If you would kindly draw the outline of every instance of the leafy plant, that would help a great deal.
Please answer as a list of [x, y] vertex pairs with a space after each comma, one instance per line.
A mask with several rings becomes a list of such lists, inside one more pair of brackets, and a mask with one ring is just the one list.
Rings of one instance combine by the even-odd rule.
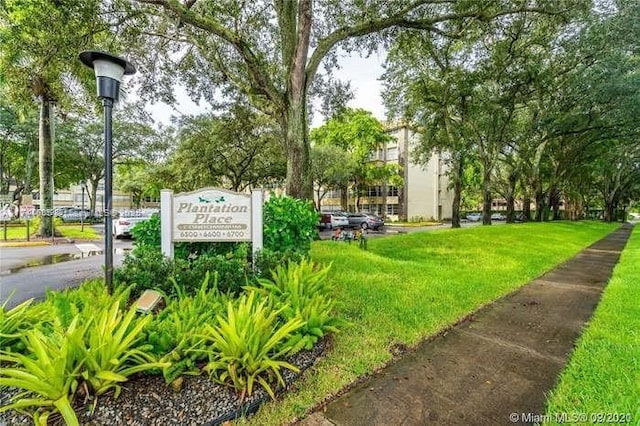
[[309, 252], [311, 243], [317, 234], [316, 225], [319, 219], [319, 214], [314, 208], [312, 202], [285, 196], [272, 196], [264, 205], [264, 247], [269, 250], [283, 252], [300, 252], [306, 256]]
[[100, 395], [113, 388], [117, 399], [121, 389], [118, 383], [126, 381], [132, 374], [152, 369], [168, 367], [169, 363], [165, 362], [157, 362], [154, 356], [149, 353], [150, 345], [142, 344], [144, 327], [148, 325], [151, 320], [151, 316], [136, 317], [136, 305], [132, 306], [125, 315], [120, 309], [120, 302], [116, 300], [110, 308], [99, 311], [95, 316], [95, 320], [87, 330], [86, 337], [75, 340], [85, 359], [81, 375], [87, 381], [95, 395]]
[[143, 246], [160, 248], [161, 244], [161, 235], [160, 228], [161, 230], [160, 216], [155, 212], [149, 219], [136, 223], [131, 231], [132, 235], [135, 240], [135, 247]]
[[266, 298], [259, 301], [256, 292], [251, 292], [247, 295], [243, 295], [236, 303], [229, 301], [227, 305], [227, 313], [225, 317], [217, 315], [217, 326], [205, 325], [205, 341], [211, 344], [208, 350], [210, 359], [204, 370], [210, 373], [211, 378], [219, 383], [232, 386], [241, 394], [241, 398], [252, 393], [255, 381], [262, 386], [271, 397], [275, 398], [274, 391], [271, 386], [274, 379], [281, 385], [285, 385], [279, 370], [283, 368], [298, 372], [297, 368], [281, 358], [299, 349], [292, 345], [285, 345], [281, 343], [290, 339], [292, 333], [301, 328], [304, 322], [297, 317], [281, 325], [278, 320], [279, 311], [273, 309]]
[[134, 253], [125, 255], [122, 267], [118, 268], [114, 271], [114, 279], [117, 283], [128, 284], [134, 284], [132, 297], [138, 297], [145, 289], [157, 289], [169, 294], [174, 291], [168, 278], [173, 275], [175, 268], [175, 262], [163, 256], [159, 248], [145, 246], [136, 248]]
[[24, 344], [21, 338], [24, 332], [32, 328], [46, 318], [46, 313], [44, 310], [32, 309], [32, 305], [33, 299], [27, 300], [7, 311], [6, 307], [10, 299], [7, 299], [0, 307], [0, 348], [9, 351], [19, 351], [24, 349]]
[[37, 306], [41, 309], [50, 311], [49, 315], [53, 316], [59, 319], [63, 326], [68, 326], [73, 318], [77, 315], [80, 315], [84, 321], [89, 321], [94, 316], [96, 311], [109, 308], [113, 303], [117, 301], [123, 304], [128, 300], [131, 290], [131, 286], [127, 287], [121, 285], [116, 287], [112, 295], [106, 289], [105, 280], [88, 280], [76, 288], [68, 288], [62, 291], [47, 291], [46, 300]]
[[26, 331], [24, 335], [25, 344], [30, 351], [29, 355], [0, 351], [0, 361], [11, 365], [0, 369], [0, 385], [18, 388], [25, 390], [13, 398], [13, 402], [0, 408], [0, 413], [12, 409], [19, 410], [36, 409], [30, 413], [36, 425], [46, 425], [49, 417], [54, 412], [60, 412], [67, 425], [78, 425], [78, 421], [72, 406], [72, 401], [78, 386], [78, 375], [83, 359], [73, 342], [82, 338], [88, 326], [78, 327], [78, 321], [79, 317], [75, 317], [65, 331], [60, 333], [60, 326], [50, 335], [45, 335], [42, 331], [35, 329]]
[[316, 342], [328, 332], [338, 332], [338, 326], [343, 322], [332, 314], [334, 302], [330, 297], [333, 287], [326, 278], [331, 266], [319, 269], [311, 260], [303, 260], [298, 263], [288, 262], [286, 266], [278, 266], [273, 270], [271, 279], [258, 279], [258, 287], [247, 286], [246, 289], [256, 291], [273, 299], [280, 310], [282, 318], [286, 321], [296, 318], [301, 318], [304, 324], [297, 333], [293, 335], [290, 343], [296, 344], [300, 341], [306, 349], [311, 349]]
[[164, 355], [161, 360], [171, 361], [171, 365], [163, 369], [163, 376], [168, 384], [183, 374], [199, 374], [200, 372], [196, 365], [197, 362], [206, 360], [206, 354], [199, 351], [203, 348], [203, 340], [199, 337], [204, 331], [205, 325], [215, 323], [215, 315], [223, 308], [225, 297], [218, 291], [215, 279], [213, 286], [209, 286], [210, 275], [207, 273], [197, 293], [193, 296], [189, 295], [173, 280], [177, 295], [171, 299], [167, 306], [152, 321], [146, 331], [146, 341], [153, 346], [152, 352], [158, 355]]

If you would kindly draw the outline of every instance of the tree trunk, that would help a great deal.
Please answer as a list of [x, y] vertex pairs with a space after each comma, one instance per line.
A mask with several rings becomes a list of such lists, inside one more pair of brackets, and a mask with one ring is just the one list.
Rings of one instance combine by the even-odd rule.
[[483, 197], [483, 215], [482, 219], [483, 225], [491, 225], [492, 196], [490, 187], [491, 177], [491, 171], [489, 167], [485, 164], [483, 168], [482, 199]]
[[[91, 190], [88, 193], [90, 205], [90, 213], [92, 216], [96, 216], [97, 191], [99, 182], [99, 178], [98, 180], [90, 179], [91, 186]], [[100, 216], [102, 217], [104, 213], [105, 212], [100, 212]]]
[[452, 219], [451, 228], [461, 228], [460, 219], [460, 208], [462, 187], [463, 185], [462, 179], [464, 170], [464, 163], [460, 157], [462, 156], [457, 154], [455, 162], [452, 166], [453, 172], [451, 176], [453, 181]]
[[53, 235], [53, 204], [54, 182], [54, 154], [53, 150], [54, 138], [54, 125], [53, 121], [54, 103], [49, 99], [43, 96], [40, 100], [39, 139], [39, 162], [40, 184], [40, 208], [44, 213], [41, 218], [39, 234], [44, 237], [49, 237]]
[[509, 175], [508, 181], [508, 185], [506, 197], [506, 223], [515, 223], [515, 195], [517, 180], [517, 176], [514, 170]]
[[549, 203], [553, 213], [552, 220], [556, 221], [561, 219], [560, 214], [560, 191], [556, 188], [555, 187], [551, 190], [550, 195], [550, 203]]
[[531, 220], [531, 199], [529, 195], [525, 195], [523, 198], [523, 209], [522, 207], [523, 222], [527, 222]]
[[535, 221], [540, 223], [544, 217], [544, 212], [546, 208], [545, 195], [543, 192], [541, 187], [536, 188], [535, 199], [536, 204]]
[[348, 187], [347, 185], [343, 185], [341, 186], [340, 187], [340, 192], [341, 206], [343, 211], [347, 212], [348, 210]]

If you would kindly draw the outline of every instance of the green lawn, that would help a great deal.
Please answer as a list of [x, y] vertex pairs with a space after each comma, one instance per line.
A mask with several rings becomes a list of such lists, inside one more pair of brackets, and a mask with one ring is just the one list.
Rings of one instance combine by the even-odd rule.
[[[618, 423], [640, 424], [640, 228], [636, 227], [624, 251], [591, 322], [580, 339], [567, 367], [563, 372], [558, 385], [551, 395], [547, 407], [547, 414], [562, 413], [586, 413], [589, 417], [589, 423], [616, 423], [615, 414], [630, 415], [630, 420]], [[599, 413], [603, 413], [608, 422], [599, 421]]]
[[481, 306], [510, 292], [564, 261], [617, 227], [597, 222], [557, 222], [438, 230], [369, 240], [369, 248], [366, 252], [359, 249], [357, 244], [327, 241], [314, 242], [311, 258], [320, 263], [334, 263], [329, 278], [335, 282], [339, 316], [352, 323], [335, 337], [332, 349], [297, 386], [298, 390], [288, 394], [280, 401], [264, 405], [255, 417], [238, 422], [267, 425], [286, 424], [358, 378], [382, 366], [391, 359], [390, 347], [395, 343], [413, 345], [445, 328]]
[[[102, 237], [89, 225], [85, 223], [84, 231], [81, 230], [82, 226], [78, 224], [66, 225], [56, 225], [56, 231], [60, 233], [63, 237], [74, 239], [83, 239], [92, 240], [99, 239]], [[7, 228], [7, 241], [19, 241], [24, 240], [25, 242], [27, 233], [26, 226], [11, 226]], [[30, 226], [29, 229], [31, 238], [33, 238], [38, 230], [36, 226]], [[0, 225], [0, 241], [4, 241], [4, 228]]]

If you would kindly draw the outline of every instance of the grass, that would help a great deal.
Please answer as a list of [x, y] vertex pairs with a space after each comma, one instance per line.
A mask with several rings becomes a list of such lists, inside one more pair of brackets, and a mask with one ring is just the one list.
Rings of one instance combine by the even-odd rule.
[[287, 424], [297, 417], [303, 417], [309, 409], [335, 394], [361, 376], [369, 374], [381, 367], [392, 358], [390, 347], [397, 343], [413, 346], [427, 337], [435, 334], [487, 303], [512, 291], [552, 268], [612, 231], [616, 226], [597, 222], [555, 222], [438, 230], [369, 240], [369, 251], [361, 251], [356, 244], [327, 241], [315, 242], [312, 248], [312, 260], [323, 263], [334, 262], [329, 278], [335, 282], [338, 315], [351, 323], [335, 336], [333, 348], [297, 385], [297, 390], [284, 395], [282, 400], [264, 405], [253, 418], [243, 419], [239, 423], [268, 425]]
[[[617, 422], [640, 425], [640, 228], [636, 227], [630, 238], [591, 322], [580, 339], [567, 367], [561, 375], [559, 383], [551, 395], [547, 405], [547, 413], [586, 413], [590, 416], [600, 413], [630, 415], [630, 420]], [[595, 423], [599, 418], [595, 417], [588, 422]], [[610, 417], [608, 423], [616, 423], [615, 419]]]
[[[81, 225], [77, 225], [57, 225], [55, 229], [64, 237], [72, 239], [81, 239], [94, 240], [102, 238], [91, 226], [92, 225], [85, 224], [83, 232], [81, 229]], [[25, 226], [11, 226], [7, 228], [7, 241], [26, 241], [27, 230]], [[30, 226], [29, 232], [32, 239], [34, 237], [38, 230], [36, 226]], [[0, 241], [4, 241], [4, 229], [0, 225]]]
[[417, 222], [392, 222], [386, 223], [387, 226], [391, 226], [392, 227], [394, 226], [411, 227], [436, 226], [442, 224], [442, 222], [432, 221], [421, 221]]
[[63, 237], [66, 237], [72, 239], [81, 239], [94, 240], [101, 239], [101, 236], [97, 233], [95, 229], [89, 225], [85, 224], [83, 232], [81, 225], [60, 225], [55, 229], [61, 233]]

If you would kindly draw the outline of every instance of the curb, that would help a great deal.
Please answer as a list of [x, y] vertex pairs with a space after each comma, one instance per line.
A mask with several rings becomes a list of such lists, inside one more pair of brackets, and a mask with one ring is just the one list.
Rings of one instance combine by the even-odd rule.
[[53, 244], [51, 242], [43, 241], [37, 241], [29, 242], [24, 241], [20, 242], [0, 242], [0, 247], [21, 247], [40, 246], [44, 246]]

